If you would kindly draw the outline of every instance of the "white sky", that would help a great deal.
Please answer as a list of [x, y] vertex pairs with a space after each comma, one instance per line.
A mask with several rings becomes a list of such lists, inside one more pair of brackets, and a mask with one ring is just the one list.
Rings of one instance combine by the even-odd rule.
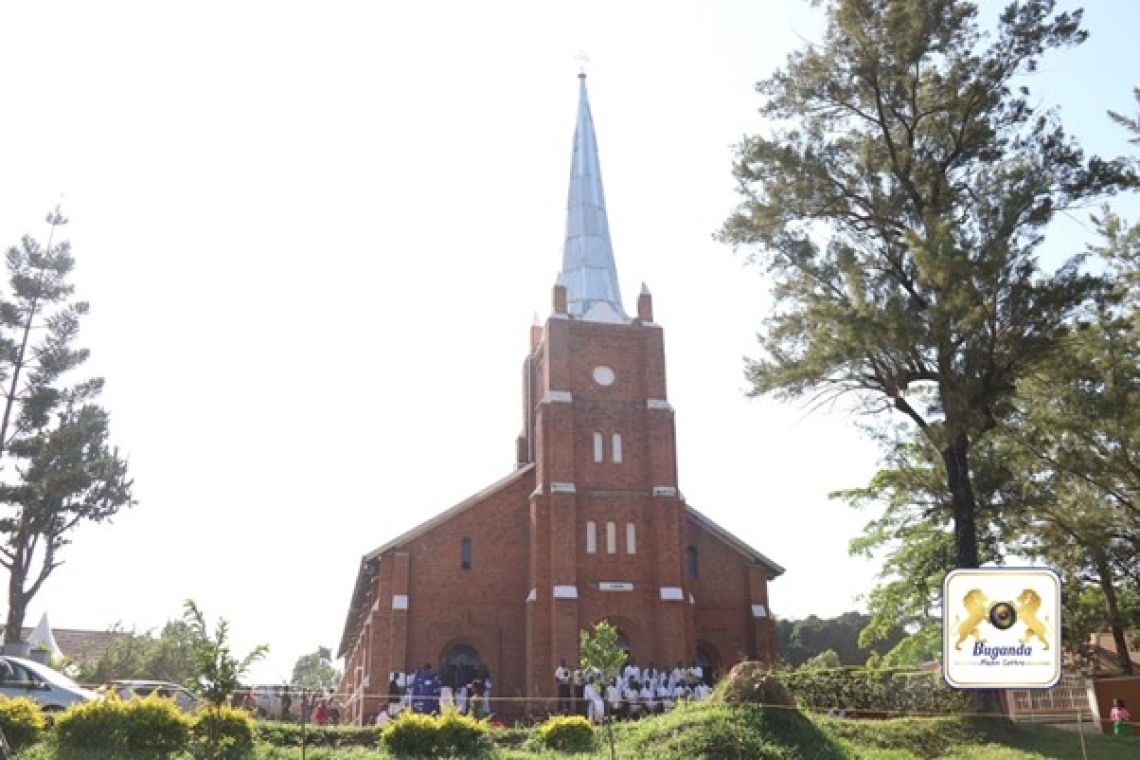
[[[580, 54], [585, 51], [616, 257], [628, 308], [646, 281], [666, 336], [671, 400], [677, 411], [681, 488], [689, 502], [788, 569], [772, 588], [773, 608], [784, 617], [840, 615], [870, 583], [874, 567], [847, 557], [846, 544], [868, 518], [827, 499], [828, 491], [865, 484], [877, 458], [843, 414], [745, 399], [742, 363], [769, 303], [763, 274], [710, 237], [735, 205], [729, 146], [760, 126], [753, 85], [818, 30], [817, 14], [803, 2], [296, 2], [104, 2], [9, 2], [0, 7], [0, 242], [6, 248], [27, 231], [44, 238], [43, 214], [62, 197], [78, 265], [75, 283], [93, 307], [82, 334], [91, 373], [104, 375], [115, 443], [129, 456], [139, 505], [107, 525], [85, 527], [29, 610], [28, 626], [46, 611], [57, 628], [153, 627], [180, 616], [184, 598], [194, 598], [211, 620], [226, 617], [239, 652], [266, 641], [272, 653], [251, 675], [260, 682], [287, 679], [298, 656], [339, 643], [360, 556], [510, 472], [521, 419], [520, 371], [533, 315], [545, 318], [560, 257]], [[1140, 3], [1092, 0], [1086, 18], [1093, 35], [1086, 47], [1050, 58], [1034, 87], [1044, 103], [1061, 103], [1069, 128], [1102, 153], [1125, 152], [1125, 135], [1104, 118], [1106, 108], [1132, 111], [1131, 87], [1140, 83], [1134, 35], [1140, 27]], [[1071, 221], [1064, 232], [1073, 249], [1088, 239], [1085, 226]]]

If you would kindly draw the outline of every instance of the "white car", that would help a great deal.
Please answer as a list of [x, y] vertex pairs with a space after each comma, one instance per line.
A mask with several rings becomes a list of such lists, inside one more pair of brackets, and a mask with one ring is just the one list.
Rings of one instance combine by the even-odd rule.
[[0, 694], [10, 698], [26, 697], [38, 703], [45, 712], [56, 712], [64, 710], [74, 704], [91, 701], [98, 697], [95, 693], [78, 685], [71, 679], [47, 666], [31, 660], [8, 656], [0, 656]]

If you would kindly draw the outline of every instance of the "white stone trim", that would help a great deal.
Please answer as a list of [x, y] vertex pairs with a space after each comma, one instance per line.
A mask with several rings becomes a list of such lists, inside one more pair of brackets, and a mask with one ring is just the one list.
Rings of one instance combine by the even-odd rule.
[[653, 410], [662, 410], [672, 412], [675, 410], [668, 401], [664, 399], [647, 399], [647, 408]]
[[570, 585], [561, 585], [553, 587], [553, 597], [556, 599], [578, 599], [578, 592], [576, 586]]
[[602, 581], [597, 584], [600, 591], [613, 592], [624, 592], [633, 591], [635, 587], [632, 582], [620, 581]]
[[676, 488], [672, 486], [653, 486], [653, 496], [658, 497], [676, 497], [678, 492]]
[[393, 595], [392, 602], [392, 608], [395, 610], [407, 610], [409, 606], [409, 599], [408, 595], [401, 594], [399, 595]]
[[759, 604], [755, 604], [751, 606], [751, 614], [754, 619], [762, 619], [768, 617], [768, 611], [765, 605]]
[[688, 596], [689, 602], [691, 605], [695, 605], [695, 599], [692, 593], [690, 592]]
[[574, 483], [564, 483], [556, 482], [550, 484], [551, 492], [554, 493], [576, 493], [576, 489]]
[[542, 496], [544, 492], [542, 484], [538, 484], [534, 490], [531, 494], [531, 498]]
[[663, 601], [684, 601], [684, 593], [681, 587], [669, 586], [662, 586], [660, 589], [660, 599]]
[[572, 403], [573, 399], [572, 393], [568, 391], [550, 390], [545, 395], [542, 400], [542, 403]]
[[537, 598], [536, 589], [532, 588], [529, 592], [525, 600], [526, 603], [530, 603], [536, 601]]

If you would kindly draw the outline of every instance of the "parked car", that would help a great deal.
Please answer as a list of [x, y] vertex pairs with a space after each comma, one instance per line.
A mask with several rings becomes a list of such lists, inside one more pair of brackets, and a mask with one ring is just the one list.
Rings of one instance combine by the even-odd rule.
[[150, 680], [122, 679], [106, 683], [97, 690], [98, 694], [104, 697], [113, 694], [124, 700], [135, 698], [143, 698], [153, 695], [168, 699], [173, 699], [176, 705], [184, 711], [191, 712], [197, 710], [201, 703], [199, 697], [185, 687], [176, 683]]
[[45, 665], [31, 660], [8, 656], [0, 656], [0, 689], [0, 694], [10, 698], [23, 697], [29, 698], [38, 703], [44, 712], [56, 712], [64, 710], [74, 704], [90, 701], [98, 698], [95, 693], [76, 684], [73, 680]]

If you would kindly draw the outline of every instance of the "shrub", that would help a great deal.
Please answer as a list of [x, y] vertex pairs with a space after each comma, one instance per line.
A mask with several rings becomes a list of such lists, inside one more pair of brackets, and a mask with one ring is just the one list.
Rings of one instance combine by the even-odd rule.
[[588, 752], [594, 748], [595, 740], [595, 733], [593, 725], [585, 718], [580, 716], [556, 716], [551, 718], [538, 727], [535, 733], [536, 740], [543, 747], [565, 752]]
[[759, 662], [742, 662], [735, 666], [716, 692], [718, 698], [731, 705], [748, 704], [756, 704], [774, 706], [793, 706], [795, 701], [784, 682], [773, 672], [765, 669]]
[[490, 751], [492, 744], [487, 724], [473, 717], [461, 715], [454, 709], [450, 709], [437, 716], [425, 715], [405, 710], [382, 731], [381, 740], [384, 747], [392, 756], [403, 757], [478, 756]]
[[432, 716], [416, 713], [404, 709], [381, 733], [381, 741], [385, 749], [391, 754], [397, 757], [432, 757], [435, 753], [435, 722]]
[[141, 699], [134, 699], [125, 703], [123, 734], [125, 749], [132, 751], [151, 751], [167, 753], [185, 749], [189, 743], [191, 720], [172, 700], [154, 696]]
[[479, 755], [490, 749], [491, 741], [487, 723], [470, 716], [463, 715], [454, 709], [446, 709], [437, 719], [436, 755], [469, 757]]
[[66, 750], [106, 749], [115, 750], [123, 750], [123, 726], [125, 721], [126, 705], [122, 700], [112, 698], [74, 705], [56, 717], [53, 731], [57, 745]]
[[220, 706], [211, 705], [202, 709], [195, 717], [191, 730], [191, 736], [196, 749], [205, 753], [208, 757], [232, 760], [252, 754], [254, 746], [254, 723], [249, 713], [243, 710], [224, 705]]
[[55, 724], [55, 738], [59, 747], [69, 750], [91, 750], [100, 749], [113, 751], [169, 753], [185, 749], [190, 735], [190, 720], [172, 701], [155, 697], [127, 701], [111, 698], [73, 706], [59, 716]]
[[9, 698], [0, 696], [0, 726], [11, 747], [16, 750], [34, 744], [40, 739], [46, 726], [46, 721], [37, 703], [27, 698]]

